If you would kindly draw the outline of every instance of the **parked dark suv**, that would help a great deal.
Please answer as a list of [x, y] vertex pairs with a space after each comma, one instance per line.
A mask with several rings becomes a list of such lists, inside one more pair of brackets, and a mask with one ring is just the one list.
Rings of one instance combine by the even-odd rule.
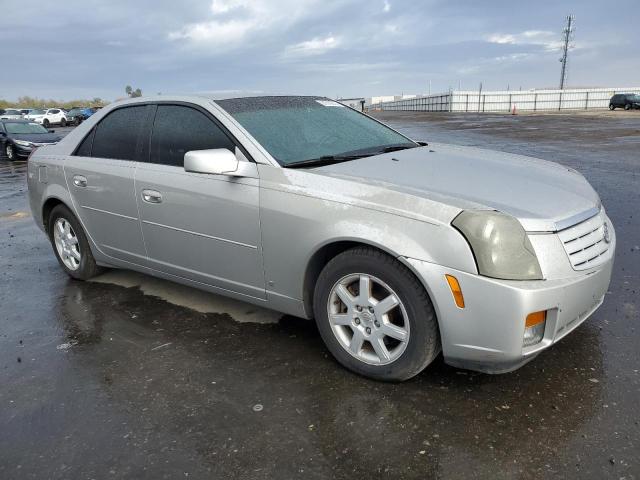
[[640, 95], [636, 94], [617, 94], [612, 96], [610, 100], [609, 107], [610, 110], [615, 110], [615, 108], [624, 108], [625, 110], [636, 109], [640, 109]]

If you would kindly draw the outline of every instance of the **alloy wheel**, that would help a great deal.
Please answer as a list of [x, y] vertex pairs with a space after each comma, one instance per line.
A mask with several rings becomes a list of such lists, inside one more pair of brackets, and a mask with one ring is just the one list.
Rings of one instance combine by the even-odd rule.
[[371, 365], [385, 365], [397, 360], [404, 352], [409, 341], [410, 325], [406, 310], [400, 298], [386, 283], [374, 276], [361, 273], [346, 275], [336, 282], [330, 291], [327, 307], [328, 319], [333, 333], [340, 344], [349, 354], [361, 361]]
[[13, 146], [8, 144], [6, 147], [5, 151], [8, 159], [11, 160], [15, 159], [14, 158], [14, 153]]
[[66, 267], [73, 271], [77, 270], [80, 266], [81, 256], [79, 241], [69, 221], [63, 218], [58, 218], [55, 223], [53, 230], [55, 246], [60, 257]]

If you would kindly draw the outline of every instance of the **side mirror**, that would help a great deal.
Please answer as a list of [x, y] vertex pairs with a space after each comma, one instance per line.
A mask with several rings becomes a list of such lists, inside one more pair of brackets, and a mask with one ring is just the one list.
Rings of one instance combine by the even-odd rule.
[[423, 141], [417, 141], [416, 143], [421, 146], [428, 146], [428, 143]]
[[48, 133], [55, 133], [55, 130], [51, 129], [50, 130], [49, 128]]
[[238, 169], [239, 161], [235, 154], [227, 149], [211, 149], [207, 150], [199, 150], [187, 152], [184, 157], [184, 170], [188, 172], [221, 175], [233, 175]]

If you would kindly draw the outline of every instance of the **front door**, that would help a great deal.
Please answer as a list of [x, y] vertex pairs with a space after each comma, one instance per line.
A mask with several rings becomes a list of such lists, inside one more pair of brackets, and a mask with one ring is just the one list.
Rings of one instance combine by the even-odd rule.
[[257, 171], [242, 178], [186, 172], [183, 167], [184, 155], [187, 151], [224, 148], [235, 151], [236, 144], [208, 114], [194, 106], [161, 104], [157, 108], [149, 145], [149, 162], [139, 164], [136, 173], [136, 191], [144, 240], [148, 256], [148, 266], [155, 270], [252, 297], [265, 298], [265, 292], [259, 214], [259, 182]]
[[146, 255], [139, 222], [134, 185], [134, 176], [147, 110], [148, 106], [134, 106], [115, 110], [107, 115], [82, 142], [73, 156], [67, 157], [64, 167], [67, 184], [77, 213], [84, 225], [87, 233], [102, 252], [111, 257], [144, 266]]

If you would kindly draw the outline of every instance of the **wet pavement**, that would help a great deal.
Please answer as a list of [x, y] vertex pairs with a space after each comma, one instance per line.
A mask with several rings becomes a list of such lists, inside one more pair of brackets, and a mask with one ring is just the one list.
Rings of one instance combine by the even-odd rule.
[[591, 478], [640, 479], [640, 344], [639, 315], [640, 259], [640, 116], [539, 116], [384, 114], [378, 116], [416, 139], [487, 147], [555, 160], [582, 171], [599, 192], [617, 230], [618, 247], [613, 281], [603, 306], [580, 328], [517, 372], [494, 377], [447, 367], [440, 358], [417, 378], [401, 384], [374, 383], [345, 371], [327, 354], [314, 324], [137, 274], [111, 271], [95, 282], [70, 281], [57, 264], [47, 240], [30, 219], [26, 197], [25, 162], [0, 162], [0, 479], [183, 478]]

